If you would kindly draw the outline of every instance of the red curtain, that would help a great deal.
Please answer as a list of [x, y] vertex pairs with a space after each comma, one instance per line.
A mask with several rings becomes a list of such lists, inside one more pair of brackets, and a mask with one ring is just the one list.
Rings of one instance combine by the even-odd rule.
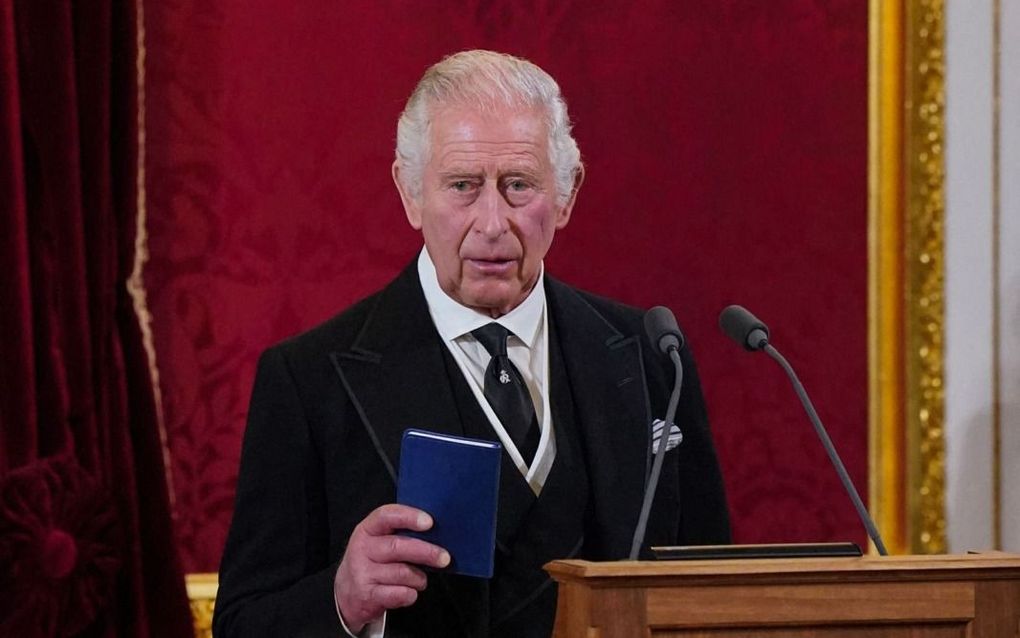
[[135, 263], [137, 158], [136, 7], [132, 1], [0, 0], [0, 359], [0, 636], [190, 636], [189, 606], [172, 540], [170, 509], [153, 392], [139, 325], [126, 284]]

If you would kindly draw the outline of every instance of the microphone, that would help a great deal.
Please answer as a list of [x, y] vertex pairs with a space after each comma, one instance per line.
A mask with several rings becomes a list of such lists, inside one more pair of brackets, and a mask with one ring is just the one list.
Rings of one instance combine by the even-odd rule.
[[684, 344], [684, 339], [674, 315], [667, 307], [657, 306], [647, 311], [644, 317], [644, 327], [650, 341], [661, 352], [668, 355], [670, 348], [681, 349]]
[[762, 350], [780, 365], [790, 380], [824, 448], [871, 539], [874, 543], [880, 555], [885, 557], [888, 553], [874, 522], [864, 505], [817, 413], [804, 388], [790, 364], [769, 342], [769, 329], [749, 311], [738, 305], [731, 305], [723, 310], [719, 319], [720, 326], [724, 333], [744, 348], [751, 351]]
[[720, 326], [725, 334], [749, 351], [761, 350], [768, 342], [769, 333], [767, 327], [751, 313], [739, 305], [730, 305], [722, 311], [719, 320]]
[[647, 336], [655, 348], [670, 358], [674, 365], [675, 371], [674, 385], [670, 397], [658, 447], [646, 487], [641, 510], [633, 538], [629, 559], [636, 560], [643, 542], [652, 503], [659, 479], [671, 428], [674, 421], [682, 385], [683, 371], [679, 352], [685, 341], [673, 313], [666, 307], [658, 306], [648, 310], [644, 316], [644, 324]]

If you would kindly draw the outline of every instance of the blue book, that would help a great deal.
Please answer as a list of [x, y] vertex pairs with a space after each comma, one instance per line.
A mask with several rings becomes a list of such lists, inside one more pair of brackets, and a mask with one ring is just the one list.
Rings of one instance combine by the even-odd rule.
[[451, 554], [451, 563], [446, 570], [459, 574], [487, 578], [492, 577], [501, 457], [501, 446], [494, 442], [453, 436], [409, 428], [402, 437], [396, 502], [423, 510], [432, 516], [434, 523], [431, 529], [425, 532], [401, 531], [406, 535], [422, 539], [446, 549]]

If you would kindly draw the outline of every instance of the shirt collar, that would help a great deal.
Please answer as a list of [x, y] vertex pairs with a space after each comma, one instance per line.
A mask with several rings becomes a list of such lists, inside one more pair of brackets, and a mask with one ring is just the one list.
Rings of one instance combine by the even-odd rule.
[[435, 267], [426, 248], [420, 251], [417, 265], [421, 284], [429, 311], [437, 330], [444, 341], [451, 341], [495, 320], [508, 329], [530, 348], [534, 347], [545, 308], [544, 265], [542, 265], [538, 282], [522, 303], [506, 314], [494, 320], [490, 316], [463, 305], [448, 296], [440, 287]]

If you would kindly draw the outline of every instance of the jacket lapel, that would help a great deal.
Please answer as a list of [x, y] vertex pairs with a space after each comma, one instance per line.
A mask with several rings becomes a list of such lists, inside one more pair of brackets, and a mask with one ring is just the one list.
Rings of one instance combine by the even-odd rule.
[[[331, 358], [338, 374], [395, 486], [403, 431], [411, 427], [460, 436], [464, 434], [443, 356], [444, 346], [430, 316], [418, 276], [416, 259], [383, 291], [360, 333], [348, 351], [331, 353]], [[475, 635], [488, 624], [487, 584], [480, 580], [435, 572], [429, 576], [430, 586], [435, 583], [454, 606], [461, 619], [464, 635]]]
[[645, 379], [639, 335], [623, 335], [611, 325], [576, 291], [552, 278], [547, 278], [547, 297], [551, 317], [559, 337], [566, 369], [574, 394], [578, 427], [593, 492], [595, 526], [593, 544], [598, 550], [600, 559], [621, 559], [627, 556], [639, 513], [650, 464], [650, 433], [651, 413]]
[[333, 363], [378, 453], [395, 483], [402, 435], [405, 430], [412, 427], [456, 435], [463, 433], [443, 358], [443, 344], [434, 326], [419, 282], [415, 260], [381, 293], [376, 305], [349, 351], [332, 353]]

